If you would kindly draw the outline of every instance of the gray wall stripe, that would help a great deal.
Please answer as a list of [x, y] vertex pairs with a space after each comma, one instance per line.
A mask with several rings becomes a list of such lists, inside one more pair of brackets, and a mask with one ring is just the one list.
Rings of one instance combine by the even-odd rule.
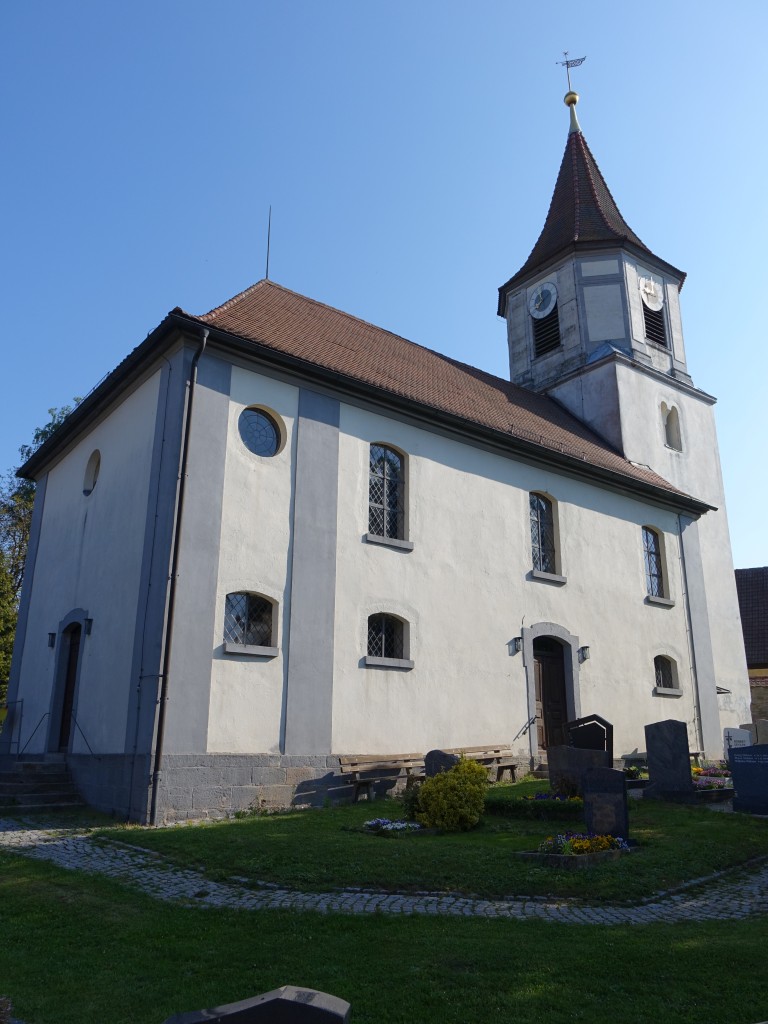
[[332, 728], [339, 448], [339, 401], [301, 388], [297, 432], [290, 623], [285, 728], [285, 752], [305, 754], [326, 753], [331, 750]]

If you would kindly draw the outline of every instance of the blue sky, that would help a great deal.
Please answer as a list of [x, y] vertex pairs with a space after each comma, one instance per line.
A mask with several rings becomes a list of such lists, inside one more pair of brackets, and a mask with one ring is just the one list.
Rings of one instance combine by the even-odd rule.
[[583, 131], [626, 220], [655, 253], [689, 273], [682, 297], [688, 361], [696, 385], [718, 397], [718, 427], [736, 566], [768, 565], [764, 413], [768, 376], [762, 296], [766, 288], [765, 50], [768, 4], [741, 0], [727, 6], [706, 0], [524, 4], [498, 0], [388, 0], [387, 4], [355, 0], [130, 0], [7, 0], [0, 7], [3, 233], [2, 261], [3, 353], [0, 381], [0, 469], [16, 465], [18, 448], [47, 417], [47, 410], [86, 393], [175, 306], [202, 313], [264, 276], [267, 207], [274, 206], [270, 277], [289, 287], [501, 376], [508, 373], [504, 324], [496, 315], [497, 287], [523, 264], [542, 226], [566, 140], [565, 74], [556, 64], [564, 48], [588, 61], [573, 74]]

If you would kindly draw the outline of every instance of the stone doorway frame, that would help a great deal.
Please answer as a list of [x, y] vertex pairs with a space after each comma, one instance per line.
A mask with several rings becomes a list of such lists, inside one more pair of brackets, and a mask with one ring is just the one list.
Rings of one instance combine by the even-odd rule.
[[[565, 627], [553, 622], [540, 622], [530, 627], [522, 627], [521, 632], [523, 643], [522, 652], [526, 678], [528, 714], [528, 720], [535, 719], [536, 715], [534, 640], [541, 637], [553, 637], [563, 645], [563, 664], [566, 696], [567, 720], [571, 721], [582, 716], [578, 683], [579, 677], [579, 638], [568, 631]], [[537, 763], [539, 756], [536, 724], [535, 720], [528, 732], [531, 768]]]

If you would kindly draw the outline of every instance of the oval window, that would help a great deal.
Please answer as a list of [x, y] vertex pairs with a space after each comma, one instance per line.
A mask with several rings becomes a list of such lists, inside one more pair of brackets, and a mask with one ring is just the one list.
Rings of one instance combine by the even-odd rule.
[[250, 452], [265, 457], [272, 457], [279, 451], [281, 440], [281, 433], [277, 423], [271, 416], [262, 410], [253, 408], [246, 408], [240, 415], [238, 422], [238, 427], [241, 439]]
[[91, 455], [86, 466], [83, 483], [83, 494], [86, 496], [90, 495], [95, 487], [98, 479], [100, 468], [100, 453], [97, 448]]

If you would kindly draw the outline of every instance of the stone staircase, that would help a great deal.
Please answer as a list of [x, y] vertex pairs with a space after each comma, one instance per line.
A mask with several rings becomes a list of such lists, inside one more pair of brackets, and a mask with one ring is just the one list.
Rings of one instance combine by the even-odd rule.
[[83, 807], [84, 803], [77, 792], [66, 764], [62, 761], [54, 761], [26, 762], [20, 761], [0, 771], [0, 817], [4, 811], [8, 813], [29, 812], [66, 808]]

